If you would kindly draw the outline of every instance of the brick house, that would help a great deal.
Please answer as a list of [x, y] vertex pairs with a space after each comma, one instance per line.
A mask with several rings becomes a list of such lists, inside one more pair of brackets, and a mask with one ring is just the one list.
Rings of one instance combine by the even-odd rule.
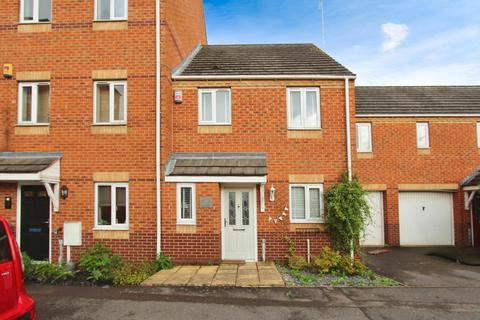
[[[208, 46], [201, 0], [111, 0], [94, 0], [77, 2], [25, 0], [2, 2], [0, 33], [0, 62], [5, 68], [0, 83], [0, 191], [0, 213], [12, 223], [22, 250], [38, 260], [56, 260], [65, 249], [58, 240], [82, 240], [67, 251], [74, 261], [92, 243], [102, 242], [131, 260], [150, 260], [161, 250], [178, 262], [212, 262], [227, 260], [283, 259], [286, 251], [285, 235], [295, 240], [299, 254], [318, 252], [329, 240], [323, 228], [323, 191], [340, 180], [343, 171], [357, 174], [366, 187], [377, 218], [369, 230], [365, 245], [469, 245], [479, 234], [476, 206], [478, 151], [476, 132], [480, 118], [479, 87], [439, 88], [355, 88], [355, 75], [314, 45], [248, 45]], [[425, 234], [438, 211], [441, 217], [433, 237], [414, 238], [415, 234]], [[415, 214], [431, 207], [429, 220], [415, 221]], [[401, 225], [420, 226], [410, 240]], [[415, 144], [416, 130], [419, 149]]]

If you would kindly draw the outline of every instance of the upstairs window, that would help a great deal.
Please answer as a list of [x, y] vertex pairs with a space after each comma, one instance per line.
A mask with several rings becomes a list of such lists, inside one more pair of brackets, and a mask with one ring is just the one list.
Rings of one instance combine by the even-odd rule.
[[372, 152], [372, 140], [371, 123], [358, 123], [356, 124], [357, 142], [357, 152], [369, 153]]
[[320, 93], [319, 88], [287, 88], [288, 129], [321, 129], [320, 108]]
[[177, 184], [177, 224], [189, 224], [191, 225], [196, 223], [196, 212], [195, 189], [195, 184]]
[[417, 145], [417, 148], [422, 149], [426, 149], [430, 148], [429, 133], [429, 124], [425, 122], [420, 122], [416, 124]]
[[95, 0], [95, 9], [96, 13], [95, 14], [96, 20], [127, 20], [128, 10], [128, 0]]
[[296, 223], [323, 222], [323, 217], [324, 206], [323, 203], [323, 185], [299, 185], [295, 184], [290, 186], [290, 200], [291, 222]]
[[19, 124], [32, 125], [38, 125], [49, 124], [50, 101], [50, 86], [48, 82], [41, 82], [37, 83], [19, 83], [19, 91], [18, 122]]
[[20, 0], [20, 23], [46, 23], [51, 22], [51, 0]]
[[109, 81], [105, 82], [101, 81], [102, 82], [95, 82], [94, 87], [94, 96], [95, 124], [127, 124], [127, 83], [123, 81]]
[[124, 183], [97, 183], [95, 191], [95, 213], [96, 211], [95, 227], [107, 229], [128, 229], [128, 184]]
[[231, 94], [230, 89], [199, 89], [199, 125], [231, 125]]

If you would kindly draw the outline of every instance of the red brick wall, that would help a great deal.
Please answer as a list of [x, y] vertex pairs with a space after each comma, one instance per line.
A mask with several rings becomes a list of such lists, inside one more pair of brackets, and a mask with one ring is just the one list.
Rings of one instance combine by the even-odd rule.
[[[458, 183], [475, 169], [480, 161], [480, 154], [477, 148], [476, 125], [480, 118], [398, 118], [394, 119], [386, 118], [356, 118], [357, 121], [372, 122], [373, 142], [373, 159], [360, 159], [356, 157], [354, 163], [354, 170], [364, 184], [386, 184], [388, 188], [386, 198], [386, 242], [392, 245], [399, 245], [398, 184], [439, 184]], [[463, 191], [454, 194], [454, 217], [456, 245], [462, 246], [467, 245], [467, 230], [470, 219], [470, 213], [464, 210]], [[430, 122], [430, 154], [419, 154], [416, 145], [416, 121]]]
[[[260, 197], [257, 193], [258, 254], [261, 259], [261, 241], [266, 238], [267, 258], [277, 260], [283, 260], [287, 249], [284, 239], [287, 235], [296, 241], [300, 254], [305, 254], [306, 238], [310, 239], [312, 244], [312, 252], [318, 252], [323, 245], [330, 241], [324, 232], [291, 232], [288, 214], [285, 220], [275, 224], [269, 217], [277, 218], [289, 204], [289, 174], [314, 174], [325, 175], [325, 190], [334, 183], [339, 181], [342, 172], [346, 171], [345, 98], [344, 82], [340, 81], [237, 81], [215, 82], [175, 81], [173, 89], [183, 90], [183, 104], [173, 105], [172, 118], [173, 123], [172, 152], [266, 152], [268, 157], [268, 182], [265, 187], [266, 191], [266, 213], [260, 213]], [[186, 248], [176, 242], [184, 236], [176, 234], [176, 194], [175, 183], [162, 183], [162, 212], [163, 250], [177, 261], [183, 261], [189, 257], [191, 246], [203, 254], [191, 256], [197, 260], [200, 256], [203, 262], [220, 259], [221, 255], [221, 240], [220, 184], [213, 184], [208, 188], [203, 184], [197, 185], [197, 197], [209, 195], [214, 199], [214, 212], [204, 212], [197, 207], [197, 234], [186, 236], [187, 241]], [[288, 86], [317, 86], [321, 88], [322, 137], [314, 139], [287, 139], [286, 90]], [[197, 89], [206, 87], [230, 87], [232, 96], [232, 133], [224, 134], [198, 134], [198, 100]], [[276, 190], [276, 202], [268, 202], [268, 190], [273, 185]], [[351, 83], [351, 117], [354, 109], [354, 88]], [[210, 248], [212, 243], [217, 243], [212, 251], [207, 252], [206, 260], [204, 247]]]
[[[51, 71], [51, 102], [49, 135], [20, 136], [15, 134], [17, 111], [17, 92], [18, 84], [15, 78], [10, 80], [0, 79], [0, 95], [2, 102], [0, 113], [0, 151], [33, 151], [40, 152], [59, 151], [65, 153], [61, 165], [61, 184], [69, 187], [70, 195], [67, 200], [61, 200], [59, 212], [53, 215], [52, 230], [62, 227], [64, 221], [83, 221], [83, 248], [73, 248], [74, 258], [94, 242], [92, 229], [94, 222], [94, 182], [92, 177], [94, 172], [128, 172], [130, 176], [129, 186], [130, 216], [130, 240], [100, 240], [129, 259], [142, 260], [153, 259], [156, 249], [155, 131], [155, 69], [155, 1], [129, 0], [128, 30], [92, 31], [94, 1], [72, 1], [60, 0], [52, 1], [53, 20], [51, 32], [37, 33], [19, 33], [17, 29], [19, 13], [19, 1], [2, 0], [0, 15], [0, 64], [13, 63], [14, 73], [26, 71]], [[114, 134], [98, 135], [91, 132], [93, 120], [93, 89], [92, 70], [128, 69], [128, 134]], [[175, 45], [166, 35], [162, 27], [162, 52], [169, 56], [162, 61], [165, 67], [172, 68], [197, 43], [205, 40], [204, 29], [197, 30], [203, 19], [202, 4], [200, 0], [183, 1], [165, 0], [162, 4], [163, 28], [171, 17], [170, 30], [175, 30]], [[0, 194], [14, 192], [16, 186], [10, 186], [0, 183]], [[53, 236], [52, 243], [54, 261], [58, 252], [57, 237]], [[8, 211], [9, 218], [15, 224], [15, 208]], [[170, 89], [164, 96], [168, 102]], [[173, 59], [177, 51], [182, 53]]]

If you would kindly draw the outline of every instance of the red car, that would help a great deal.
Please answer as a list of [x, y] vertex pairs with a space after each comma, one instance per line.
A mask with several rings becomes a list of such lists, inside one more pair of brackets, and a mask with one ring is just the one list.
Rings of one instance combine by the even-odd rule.
[[36, 319], [35, 301], [28, 295], [25, 289], [24, 284], [23, 267], [20, 253], [15, 239], [7, 221], [0, 215], [0, 320], [31, 320]]

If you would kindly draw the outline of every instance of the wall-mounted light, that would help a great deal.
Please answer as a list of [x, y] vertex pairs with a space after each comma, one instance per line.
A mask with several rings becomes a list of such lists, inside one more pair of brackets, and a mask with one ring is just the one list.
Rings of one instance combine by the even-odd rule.
[[68, 198], [69, 192], [68, 187], [64, 185], [64, 186], [61, 187], [60, 192], [61, 198], [64, 200]]
[[5, 196], [5, 201], [4, 205], [5, 209], [11, 209], [12, 207], [12, 198], [8, 196], [6, 198]]
[[272, 202], [276, 201], [275, 200], [275, 196], [276, 190], [273, 186], [274, 185], [272, 185], [269, 191], [269, 200]]
[[183, 101], [183, 91], [181, 90], [175, 90], [174, 95], [174, 102], [177, 104], [181, 104]]

